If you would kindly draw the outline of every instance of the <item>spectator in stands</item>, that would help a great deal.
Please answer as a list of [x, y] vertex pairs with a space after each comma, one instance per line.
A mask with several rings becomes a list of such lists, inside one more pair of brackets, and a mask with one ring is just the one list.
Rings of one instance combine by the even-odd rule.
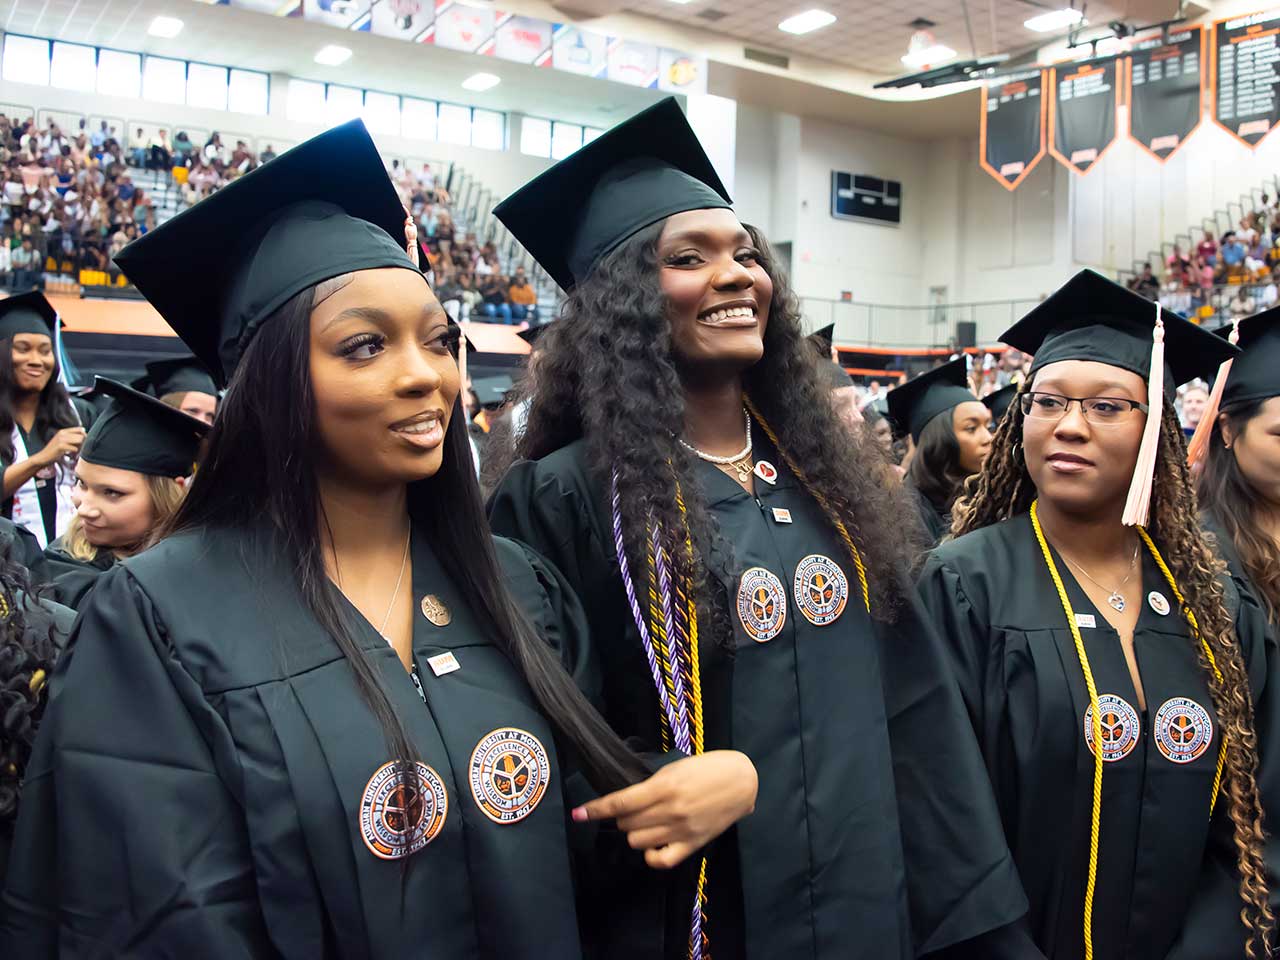
[[186, 165], [188, 159], [195, 150], [195, 146], [185, 131], [179, 131], [174, 140], [173, 151], [175, 161], [180, 164]]
[[1237, 239], [1248, 249], [1255, 243], [1258, 235], [1258, 231], [1255, 227], [1255, 216], [1251, 213], [1241, 218], [1239, 222], [1239, 228], [1236, 234]]
[[[1182, 252], [1179, 245], [1175, 244], [1172, 252], [1166, 260], [1166, 272], [1182, 281], [1188, 275], [1190, 268], [1190, 261]], [[1153, 284], [1146, 290], [1140, 290], [1136, 287], [1130, 287], [1149, 299], [1154, 299], [1159, 287], [1159, 282], [1152, 276]], [[1151, 266], [1148, 262], [1144, 267], [1144, 271], [1149, 277], [1151, 273]]]
[[1212, 231], [1205, 231], [1202, 239], [1197, 247], [1197, 254], [1204, 263], [1211, 267], [1215, 266], [1218, 252], [1218, 246], [1216, 242]]
[[238, 173], [242, 174], [249, 171], [255, 163], [255, 157], [245, 141], [237, 140], [236, 147], [231, 156], [230, 166]]
[[1242, 284], [1237, 288], [1228, 308], [1232, 317], [1240, 319], [1250, 316], [1256, 312], [1256, 306], [1249, 287]]
[[517, 322], [528, 320], [532, 321], [536, 319], [536, 310], [537, 296], [535, 290], [528, 282], [524, 266], [518, 266], [508, 288], [507, 299], [511, 307], [511, 315], [513, 320]]
[[417, 182], [420, 188], [425, 192], [429, 194], [435, 190], [436, 184], [435, 174], [431, 171], [430, 164], [424, 162], [421, 170], [417, 175]]
[[204, 146], [202, 153], [205, 161], [211, 166], [223, 165], [226, 161], [226, 152], [219, 133], [214, 131]]
[[130, 159], [131, 165], [139, 167], [145, 167], [148, 155], [147, 152], [147, 139], [142, 127], [137, 127], [135, 135], [131, 146], [130, 155]]
[[463, 306], [462, 318], [467, 319], [478, 309], [482, 299], [481, 293], [476, 288], [473, 274], [463, 270], [458, 276], [458, 283], [461, 290], [460, 298]]
[[[1129, 289], [1148, 299], [1153, 300], [1158, 296], [1160, 289], [1160, 283], [1153, 275], [1151, 263], [1147, 262], [1143, 264], [1142, 272], [1134, 277], [1128, 284]], [[1181, 256], [1179, 248], [1175, 245], [1174, 252], [1168, 259], [1168, 266], [1175, 277], [1184, 276], [1186, 260]]]
[[90, 142], [95, 151], [100, 150], [104, 145], [108, 137], [108, 126], [107, 121], [103, 120], [100, 124], [99, 128], [92, 133], [90, 137]]
[[43, 289], [44, 285], [41, 257], [35, 250], [32, 237], [24, 236], [18, 249], [12, 251], [11, 258], [13, 277], [13, 290], [20, 291], [35, 289]]
[[268, 144], [264, 150], [260, 153], [260, 162], [265, 163], [273, 159], [277, 156], [272, 144]]
[[150, 169], [169, 171], [172, 165], [174, 148], [171, 143], [166, 129], [162, 128], [158, 132], [157, 136], [150, 145], [149, 158], [146, 166]]
[[1223, 235], [1221, 250], [1221, 257], [1227, 276], [1237, 276], [1242, 272], [1246, 251], [1244, 246], [1237, 238], [1235, 232], [1229, 232]]
[[502, 324], [512, 324], [512, 309], [507, 300], [507, 287], [506, 278], [492, 273], [481, 282], [480, 292], [482, 299], [481, 311], [485, 317], [498, 319]]

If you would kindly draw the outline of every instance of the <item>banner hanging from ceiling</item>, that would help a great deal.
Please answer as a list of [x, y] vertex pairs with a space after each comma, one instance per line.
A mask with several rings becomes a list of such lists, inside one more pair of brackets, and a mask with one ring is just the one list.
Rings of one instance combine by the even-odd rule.
[[1061, 163], [1079, 174], [1087, 173], [1115, 141], [1117, 128], [1116, 118], [1118, 104], [1117, 59], [1112, 57], [1056, 67], [1051, 70], [1052, 92], [1049, 99], [1050, 115], [1049, 123], [1050, 151]]
[[1217, 21], [1213, 25], [1210, 72], [1214, 121], [1251, 148], [1255, 148], [1280, 121], [1280, 11], [1270, 11], [1237, 18]]
[[1171, 32], [1167, 39], [1161, 36], [1138, 40], [1127, 60], [1127, 100], [1130, 110], [1130, 137], [1162, 163], [1179, 149], [1201, 124], [1204, 81], [1204, 29], [1198, 25], [1190, 28]]
[[980, 120], [979, 160], [981, 167], [1007, 189], [1014, 190], [1039, 162], [1045, 154], [1045, 80], [1043, 71], [1035, 70], [1007, 76], [983, 86]]

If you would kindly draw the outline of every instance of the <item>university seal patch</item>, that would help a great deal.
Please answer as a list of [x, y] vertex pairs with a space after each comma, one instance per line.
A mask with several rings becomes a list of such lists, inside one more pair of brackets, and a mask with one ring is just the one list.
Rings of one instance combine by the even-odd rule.
[[1186, 697], [1175, 697], [1166, 701], [1160, 708], [1153, 723], [1153, 733], [1158, 749], [1167, 760], [1179, 764], [1191, 763], [1203, 755], [1212, 743], [1213, 735], [1213, 725], [1208, 711], [1196, 702]]
[[840, 617], [845, 607], [849, 592], [848, 580], [840, 567], [829, 558], [821, 555], [811, 555], [802, 559], [796, 569], [793, 587], [793, 593], [796, 604], [805, 618], [816, 626], [829, 625]]
[[741, 578], [737, 598], [737, 611], [744, 629], [755, 641], [763, 643], [772, 639], [780, 633], [786, 621], [786, 596], [782, 582], [771, 572], [763, 568], [754, 567], [745, 571]]
[[416, 762], [407, 789], [397, 782], [395, 763], [387, 763], [378, 768], [368, 782], [363, 794], [359, 815], [361, 834], [366, 845], [373, 854], [382, 859], [393, 860], [415, 853], [431, 842], [440, 832], [447, 816], [448, 800], [443, 782], [432, 768], [421, 762]]
[[496, 823], [509, 824], [519, 822], [531, 814], [544, 796], [550, 780], [550, 762], [546, 750], [535, 736], [517, 728], [499, 728], [486, 735], [474, 749], [469, 766], [469, 778], [473, 798], [484, 814]]
[[[1131, 753], [1140, 738], [1140, 719], [1135, 709], [1121, 697], [1111, 694], [1099, 695], [1101, 737], [1102, 741], [1102, 759], [1106, 762], [1119, 761]], [[1085, 711], [1083, 723], [1085, 741], [1091, 753], [1095, 753], [1092, 704]]]

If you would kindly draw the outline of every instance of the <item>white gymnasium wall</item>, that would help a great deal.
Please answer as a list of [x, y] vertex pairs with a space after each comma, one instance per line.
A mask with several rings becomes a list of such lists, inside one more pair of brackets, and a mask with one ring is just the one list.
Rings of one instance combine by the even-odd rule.
[[[0, 102], [71, 114], [117, 118], [124, 122], [131, 135], [135, 126], [168, 128], [171, 137], [179, 128], [222, 131], [224, 144], [235, 135], [252, 137], [258, 150], [272, 142], [278, 151], [282, 146], [296, 144], [322, 131], [322, 127], [288, 121], [283, 114], [288, 80], [282, 75], [272, 75], [270, 115], [259, 116], [164, 104], [138, 99], [114, 97], [8, 82], [0, 83]], [[519, 153], [520, 115], [508, 114], [508, 149], [498, 151], [378, 134], [373, 136], [384, 156], [410, 158], [444, 164], [457, 163], [488, 188], [504, 196], [547, 168], [551, 161]]]

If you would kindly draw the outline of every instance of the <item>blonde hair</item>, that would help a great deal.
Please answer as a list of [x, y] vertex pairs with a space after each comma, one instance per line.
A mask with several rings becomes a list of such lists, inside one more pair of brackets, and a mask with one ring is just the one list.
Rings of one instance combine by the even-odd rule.
[[[151, 528], [146, 537], [135, 546], [137, 551], [151, 546], [158, 533], [178, 510], [186, 491], [174, 478], [143, 474], [155, 515]], [[75, 559], [87, 562], [94, 562], [102, 549], [90, 543], [85, 534], [81, 520], [78, 514], [72, 519], [62, 538], [63, 550]]]

